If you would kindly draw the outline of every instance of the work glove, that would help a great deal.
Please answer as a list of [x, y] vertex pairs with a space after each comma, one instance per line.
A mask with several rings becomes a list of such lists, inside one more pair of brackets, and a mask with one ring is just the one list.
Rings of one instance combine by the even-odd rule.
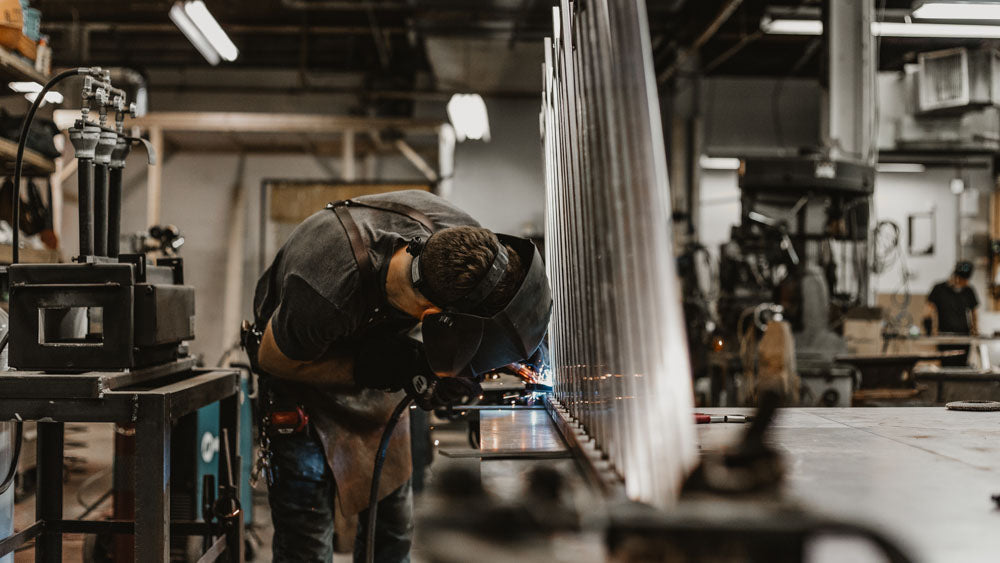
[[394, 392], [403, 389], [422, 409], [429, 410], [450, 406], [474, 404], [482, 393], [479, 382], [467, 377], [438, 377], [428, 365], [422, 344], [405, 336], [400, 335], [386, 338], [370, 339], [361, 344], [355, 362], [354, 377], [358, 386]]
[[448, 407], [466, 406], [477, 403], [482, 393], [482, 389], [478, 382], [472, 378], [459, 376], [449, 377], [438, 377], [434, 373], [428, 374], [418, 374], [409, 379], [404, 389], [419, 407], [427, 411]]

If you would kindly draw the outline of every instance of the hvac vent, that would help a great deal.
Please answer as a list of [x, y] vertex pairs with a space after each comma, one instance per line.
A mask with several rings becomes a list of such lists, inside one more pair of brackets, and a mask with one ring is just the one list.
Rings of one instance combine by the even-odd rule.
[[966, 110], [991, 105], [996, 106], [1000, 105], [1000, 54], [992, 49], [970, 50], [963, 47], [919, 54], [918, 82], [918, 113], [960, 113]]

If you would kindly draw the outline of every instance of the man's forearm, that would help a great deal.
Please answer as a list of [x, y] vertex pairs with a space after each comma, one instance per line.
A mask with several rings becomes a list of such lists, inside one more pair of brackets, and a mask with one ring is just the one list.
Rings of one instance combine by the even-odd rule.
[[269, 323], [264, 333], [258, 354], [258, 361], [262, 369], [268, 373], [279, 378], [326, 388], [335, 387], [352, 388], [356, 387], [353, 375], [354, 365], [353, 351], [335, 350], [314, 361], [298, 361], [288, 358], [281, 353], [274, 339]]

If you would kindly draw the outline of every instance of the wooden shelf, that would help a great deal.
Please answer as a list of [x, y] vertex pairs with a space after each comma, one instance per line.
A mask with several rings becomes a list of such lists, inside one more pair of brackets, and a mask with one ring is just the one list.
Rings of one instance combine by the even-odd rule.
[[6, 82], [19, 81], [32, 81], [43, 85], [48, 81], [49, 77], [35, 69], [33, 65], [25, 59], [20, 57], [4, 47], [0, 47], [0, 75], [4, 82], [3, 87], [6, 87]]
[[[28, 177], [48, 176], [55, 171], [55, 162], [30, 149], [26, 149], [24, 153], [22, 175]], [[17, 143], [8, 139], [0, 137], [0, 164], [2, 164], [3, 172], [9, 175], [13, 174], [17, 150]]]
[[[19, 257], [21, 263], [56, 263], [61, 262], [61, 256], [59, 250], [42, 249], [22, 248]], [[13, 257], [12, 249], [12, 244], [0, 244], [0, 264], [11, 264]]]

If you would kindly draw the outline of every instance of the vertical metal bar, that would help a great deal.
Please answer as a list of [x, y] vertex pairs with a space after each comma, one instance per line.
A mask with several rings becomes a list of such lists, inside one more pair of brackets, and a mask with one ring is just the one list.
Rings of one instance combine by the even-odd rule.
[[[240, 392], [239, 387], [234, 394], [220, 401], [219, 417], [220, 439], [225, 429], [226, 440], [220, 440], [225, 449], [220, 450], [220, 473], [224, 467], [231, 473], [231, 481], [224, 481], [225, 476], [220, 474], [219, 483], [233, 485], [235, 498], [241, 502], [251, 502], [251, 499], [240, 499], [239, 495], [242, 476], [242, 461], [239, 454], [240, 434], [239, 424], [240, 416]], [[230, 561], [244, 561], [243, 522], [242, 510], [234, 522], [229, 523], [236, 529], [228, 529], [227, 554]], [[226, 456], [233, 462], [227, 465], [221, 456]]]
[[94, 164], [93, 159], [79, 159], [78, 170], [78, 206], [79, 228], [79, 250], [81, 256], [91, 256], [94, 252], [94, 227], [93, 194]]
[[[37, 465], [36, 520], [54, 524], [62, 519], [63, 511], [63, 463], [64, 441], [64, 424], [60, 422], [48, 422], [38, 421], [37, 426]], [[62, 561], [62, 535], [47, 527], [36, 541], [35, 558], [36, 563], [57, 563]]]
[[354, 182], [356, 179], [356, 165], [355, 142], [355, 132], [350, 129], [343, 132], [342, 159], [342, 178], [344, 182]]
[[108, 256], [108, 234], [109, 214], [108, 210], [109, 192], [109, 169], [107, 164], [98, 163], [94, 164], [94, 224], [93, 228], [94, 238], [94, 252], [96, 256]]
[[109, 187], [107, 207], [108, 208], [107, 229], [107, 256], [114, 258], [118, 258], [120, 251], [121, 207], [122, 203], [123, 169], [119, 167], [112, 167], [109, 171]]
[[135, 495], [135, 562], [165, 563], [169, 562], [170, 530], [170, 444], [171, 428], [164, 395], [144, 394], [139, 396], [138, 417], [136, 422]]
[[149, 138], [154, 152], [157, 156], [156, 162], [148, 166], [147, 173], [147, 226], [149, 227], [160, 224], [161, 218], [162, 180], [164, 163], [166, 159], [164, 152], [164, 139], [162, 127], [154, 126], [149, 129]]
[[678, 291], [673, 268], [668, 179], [644, 2], [637, 0], [562, 0], [554, 15], [554, 39], [546, 43], [545, 86], [542, 111], [547, 197], [547, 251], [555, 301], [551, 334], [558, 395], [623, 477], [629, 496], [659, 505], [671, 504], [683, 473], [694, 459], [690, 379]]

